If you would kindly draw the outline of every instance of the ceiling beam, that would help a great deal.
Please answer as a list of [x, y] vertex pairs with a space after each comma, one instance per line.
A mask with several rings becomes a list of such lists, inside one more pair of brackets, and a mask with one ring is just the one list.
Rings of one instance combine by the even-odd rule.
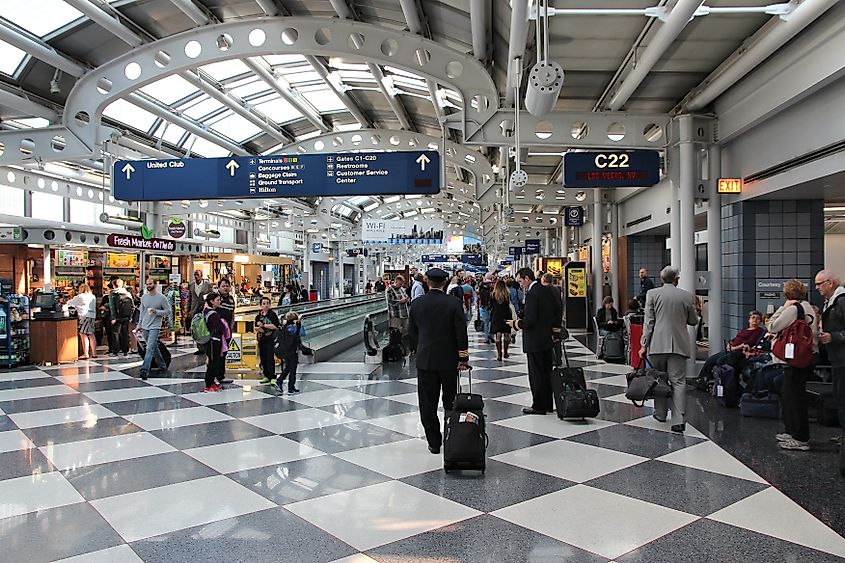
[[[410, 32], [430, 39], [430, 33], [424, 28], [422, 20], [416, 0], [400, 0], [400, 5], [407, 23]], [[440, 105], [437, 94], [438, 86], [433, 80], [426, 78], [426, 84], [438, 123], [442, 125], [445, 121], [445, 114], [443, 109]]]
[[28, 98], [26, 93], [22, 90], [15, 92], [11, 91], [4, 86], [0, 86], [0, 116], [5, 117], [21, 117], [25, 118], [34, 117], [39, 117], [47, 120], [52, 123], [59, 121], [60, 117], [59, 112]]
[[482, 62], [486, 62], [489, 56], [488, 46], [491, 41], [491, 20], [492, 12], [491, 7], [492, 3], [488, 0], [470, 0], [470, 11], [473, 53], [476, 59]]
[[206, 13], [190, 0], [170, 0], [174, 5], [198, 25], [206, 25], [212, 22]]
[[515, 89], [520, 86], [519, 82], [520, 78], [517, 74], [514, 63], [515, 59], [522, 59], [522, 66], [526, 66], [524, 60], [529, 22], [529, 0], [511, 0], [511, 7], [512, 11], [511, 16], [510, 35], [508, 40], [507, 73], [507, 78], [505, 86], [505, 102], [507, 106], [513, 106], [515, 99]]
[[118, 20], [112, 15], [107, 13], [102, 9], [96, 5], [92, 4], [90, 0], [64, 0], [70, 5], [85, 15], [94, 22], [108, 31], [132, 47], [136, 47], [144, 43], [145, 40]]
[[61, 53], [41, 40], [24, 33], [4, 20], [0, 19], [0, 39], [27, 53], [33, 57], [75, 77], [81, 77], [87, 70], [86, 66]]

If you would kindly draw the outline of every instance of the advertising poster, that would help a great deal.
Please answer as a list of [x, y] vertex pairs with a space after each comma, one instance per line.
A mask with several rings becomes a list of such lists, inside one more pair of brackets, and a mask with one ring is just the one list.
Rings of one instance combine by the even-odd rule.
[[56, 267], [84, 267], [88, 265], [88, 250], [56, 250]]
[[446, 246], [446, 253], [459, 253], [463, 251], [464, 245], [464, 240], [463, 236], [451, 236], [451, 235], [447, 237]]
[[561, 279], [563, 276], [563, 259], [559, 258], [549, 258], [546, 262], [546, 273], [551, 274], [554, 278]]
[[[444, 243], [443, 221], [439, 219], [397, 220], [367, 220], [362, 221], [361, 230], [362, 242], [367, 243], [392, 244], [440, 244]], [[463, 251], [463, 241], [461, 238], [461, 247], [457, 252]]]
[[568, 270], [567, 291], [567, 297], [586, 297], [587, 293], [586, 272], [586, 268], [571, 268]]
[[137, 255], [131, 254], [108, 253], [107, 268], [135, 268], [137, 265]]
[[150, 264], [152, 269], [170, 269], [170, 257], [154, 255], [150, 257]]

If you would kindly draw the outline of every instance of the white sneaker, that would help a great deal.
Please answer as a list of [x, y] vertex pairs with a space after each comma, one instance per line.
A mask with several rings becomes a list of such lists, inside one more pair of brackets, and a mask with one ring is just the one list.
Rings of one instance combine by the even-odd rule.
[[778, 445], [783, 449], [790, 450], [806, 451], [810, 450], [809, 442], [804, 442], [793, 439], [788, 441], [782, 442]]
[[776, 440], [779, 442], [785, 442], [789, 441], [793, 439], [791, 435], [787, 433], [780, 433], [775, 436]]

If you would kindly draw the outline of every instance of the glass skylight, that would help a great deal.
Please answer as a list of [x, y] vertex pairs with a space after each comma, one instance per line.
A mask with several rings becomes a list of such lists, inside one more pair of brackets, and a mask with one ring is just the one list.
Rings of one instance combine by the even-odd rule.
[[114, 119], [122, 123], [140, 130], [147, 131], [152, 127], [156, 120], [156, 116], [141, 108], [123, 99], [118, 99], [110, 104], [103, 112], [103, 115]]
[[254, 136], [262, 131], [258, 126], [248, 121], [244, 118], [235, 114], [230, 114], [212, 125], [212, 129], [236, 141], [241, 142]]
[[208, 74], [216, 80], [221, 81], [239, 75], [250, 72], [244, 63], [237, 59], [230, 59], [201, 66], [200, 69]]
[[235, 95], [241, 98], [244, 98], [253, 94], [269, 90], [270, 86], [262, 80], [259, 79], [250, 83], [231, 89], [230, 92]]
[[195, 138], [192, 148], [192, 153], [207, 157], [222, 157], [227, 156], [231, 153], [228, 150], [202, 138]]
[[186, 132], [184, 129], [177, 125], [165, 121], [156, 133], [157, 136], [161, 136], [164, 141], [178, 146]]
[[305, 59], [302, 55], [290, 54], [285, 55], [266, 55], [263, 57], [266, 61], [268, 63], [273, 66], [280, 65], [296, 63], [304, 63]]
[[83, 14], [62, 0], [0, 0], [0, 12], [3, 18], [39, 37], [43, 37], [77, 19]]
[[190, 107], [182, 111], [183, 114], [194, 119], [200, 119], [224, 107], [221, 103], [211, 99], [206, 98], [203, 101], [196, 103]]
[[319, 112], [324, 113], [343, 110], [347, 108], [340, 99], [335, 95], [333, 91], [329, 90], [324, 84], [315, 86], [298, 88], [300, 92], [306, 100], [314, 106]]
[[26, 53], [7, 43], [0, 40], [0, 72], [8, 75], [13, 76], [25, 57]]
[[171, 75], [145, 86], [140, 90], [166, 104], [170, 105], [196, 92], [197, 88], [184, 79], [177, 75]]
[[285, 100], [277, 97], [276, 99], [254, 105], [258, 110], [277, 123], [283, 123], [295, 120], [301, 118], [301, 113], [289, 103]]

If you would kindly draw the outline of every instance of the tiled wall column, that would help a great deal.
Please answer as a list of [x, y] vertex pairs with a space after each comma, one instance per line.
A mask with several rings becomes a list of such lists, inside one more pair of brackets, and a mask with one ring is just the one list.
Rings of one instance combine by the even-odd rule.
[[810, 285], [810, 301], [820, 305], [820, 296], [812, 287], [813, 275], [824, 266], [824, 200], [761, 200], [740, 202], [723, 206], [721, 210], [723, 277], [723, 313], [725, 338], [731, 338], [742, 328], [746, 327], [746, 314], [757, 305], [756, 284], [757, 279], [787, 279], [795, 277]]
[[665, 255], [666, 237], [650, 235], [635, 235], [627, 237], [628, 253], [627, 267], [628, 279], [628, 285], [626, 294], [620, 296], [621, 304], [621, 310], [625, 309], [628, 300], [638, 295], [640, 289], [639, 274], [640, 268], [647, 268], [650, 278], [654, 281], [656, 286], [663, 285], [659, 278], [660, 271], [665, 265]]

